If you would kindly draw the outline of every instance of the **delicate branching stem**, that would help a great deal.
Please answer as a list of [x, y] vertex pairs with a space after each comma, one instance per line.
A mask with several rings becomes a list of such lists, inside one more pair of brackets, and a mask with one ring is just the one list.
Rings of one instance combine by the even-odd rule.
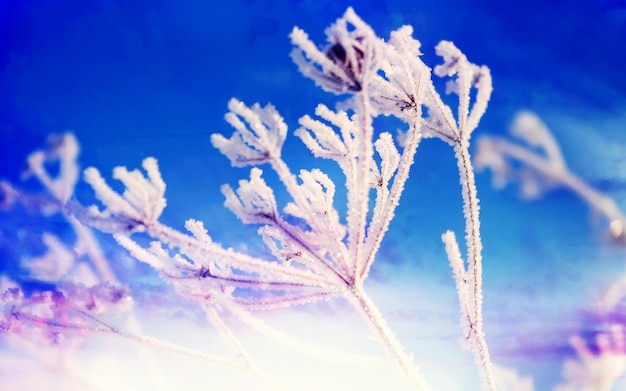
[[[214, 134], [211, 142], [238, 167], [270, 164], [294, 201], [285, 206], [285, 214], [300, 220], [296, 224], [282, 216], [272, 190], [264, 181], [259, 168], [252, 168], [249, 181], [243, 179], [237, 192], [227, 185], [222, 188], [227, 205], [245, 224], [261, 224], [260, 234], [277, 260], [273, 262], [253, 257], [213, 243], [201, 224], [190, 222], [189, 235], [160, 224], [157, 219], [165, 206], [165, 186], [154, 158], [143, 160], [147, 176], [118, 166], [114, 174], [128, 189], [120, 195], [106, 184], [96, 169], [87, 169], [85, 176], [107, 208], [104, 212], [92, 213], [93, 219], [112, 231], [116, 240], [139, 260], [152, 266], [183, 295], [199, 300], [210, 322], [241, 356], [240, 364], [268, 384], [275, 386], [260, 370], [217, 311], [229, 311], [245, 322], [282, 340], [286, 339], [251, 316], [246, 309], [272, 309], [340, 296], [346, 297], [372, 328], [389, 354], [400, 367], [416, 390], [428, 391], [426, 382], [373, 302], [363, 290], [363, 285], [399, 202], [418, 145], [423, 135], [440, 137], [455, 148], [463, 194], [468, 266], [466, 270], [455, 239], [445, 244], [455, 250], [450, 259], [454, 269], [466, 334], [479, 364], [485, 389], [494, 391], [489, 355], [482, 330], [481, 249], [478, 214], [478, 202], [469, 152], [469, 136], [484, 112], [491, 90], [489, 69], [476, 67], [450, 42], [442, 42], [436, 49], [445, 61], [433, 71], [440, 76], [459, 76], [450, 86], [459, 94], [458, 123], [429, 80], [431, 73], [419, 58], [419, 42], [411, 37], [412, 29], [406, 26], [393, 33], [389, 43], [380, 40], [350, 7], [344, 16], [327, 30], [329, 46], [323, 52], [297, 27], [290, 36], [295, 46], [292, 57], [302, 72], [325, 90], [338, 94], [352, 94], [348, 111], [333, 112], [321, 104], [315, 112], [331, 126], [304, 116], [299, 136], [315, 156], [336, 160], [346, 177], [347, 201], [346, 227], [341, 222], [333, 204], [335, 186], [330, 177], [318, 169], [301, 171], [297, 178], [280, 156], [288, 128], [273, 106], [247, 105], [232, 99], [226, 119], [236, 130], [230, 139]], [[411, 123], [401, 155], [390, 134], [385, 132], [374, 142], [373, 117], [382, 114], [391, 114]], [[147, 250], [130, 238], [137, 232], [156, 240]], [[476, 102], [470, 113], [470, 89], [477, 88]], [[370, 213], [370, 197], [375, 188], [376, 194], [374, 209]], [[422, 105], [428, 106], [429, 118], [423, 118]], [[380, 159], [374, 159], [374, 146]], [[262, 291], [261, 296], [247, 291]]]
[[198, 251], [204, 252], [208, 256], [212, 256], [218, 259], [235, 259], [241, 268], [251, 267], [272, 272], [289, 282], [302, 281], [306, 281], [310, 283], [312, 287], [319, 286], [319, 284], [326, 284], [327, 280], [322, 277], [312, 273], [294, 268], [285, 267], [276, 263], [272, 263], [252, 257], [246, 254], [236, 252], [230, 249], [224, 249], [218, 245], [205, 243], [159, 223], [154, 223], [146, 227], [146, 232], [149, 236], [159, 239], [173, 247], [178, 247], [184, 253]]
[[352, 277], [356, 279], [360, 276], [365, 268], [367, 259], [364, 253], [364, 246], [367, 222], [367, 213], [369, 209], [369, 197], [370, 189], [368, 181], [368, 175], [370, 168], [370, 164], [373, 154], [373, 129], [369, 106], [369, 97], [365, 88], [357, 97], [358, 105], [356, 109], [360, 126], [359, 125], [360, 134], [356, 135], [357, 140], [358, 158], [356, 166], [355, 184], [352, 191], [348, 196], [348, 205], [349, 215], [353, 214], [353, 229], [349, 229], [350, 236], [349, 237], [350, 251], [352, 258], [355, 262]]
[[[345, 282], [344, 276], [348, 274], [348, 266], [346, 262], [349, 257], [347, 250], [342, 240], [342, 235], [333, 230], [332, 235], [327, 235], [327, 241], [329, 244], [331, 253], [340, 255], [333, 258], [341, 270], [339, 271], [325, 259], [315, 252], [308, 248], [311, 254], [323, 264], [328, 266], [332, 271], [336, 275]], [[281, 159], [271, 159], [270, 164], [281, 180], [290, 195], [298, 205], [303, 206], [309, 204], [304, 198], [299, 190], [296, 179], [285, 162]], [[291, 236], [291, 233], [283, 228], [278, 227]], [[320, 230], [320, 232], [326, 232], [326, 230]]]
[[[429, 109], [436, 109], [440, 119], [441, 119], [445, 122], [441, 124], [440, 123], [439, 128], [430, 128], [431, 131], [444, 140], [449, 143], [453, 143], [458, 141], [459, 137], [457, 126], [451, 112], [444, 103], [441, 97], [437, 92], [432, 82], [429, 82], [425, 88], [427, 97], [434, 102], [433, 107], [429, 106]], [[446, 129], [449, 133], [443, 131], [440, 129]]]
[[[414, 161], [414, 157], [421, 139], [420, 125], [422, 124], [421, 114], [422, 116], [421, 106], [416, 106], [414, 119], [408, 131], [402, 155], [394, 178], [389, 197], [381, 213], [383, 220], [378, 225], [374, 226], [367, 236], [368, 242], [365, 265], [359, 277], [364, 280], [368, 273], [385, 234], [395, 214], [395, 208], [398, 206], [401, 194], [409, 175], [409, 171]], [[415, 92], [415, 96], [421, 96], [424, 83], [422, 79], [418, 79], [418, 85]]]
[[472, 280], [473, 306], [473, 316], [476, 320], [477, 326], [482, 326], [482, 319], [479, 319], [482, 311], [482, 278], [481, 274], [482, 252], [482, 242], [480, 236], [480, 223], [478, 215], [478, 201], [474, 175], [471, 165], [471, 161], [468, 148], [470, 143], [460, 142], [455, 149], [462, 189], [464, 195], [463, 199], [464, 203], [463, 207], [466, 223], [465, 227], [467, 250], [468, 248], [468, 265]]
[[404, 350], [396, 336], [391, 330], [375, 304], [360, 286], [356, 285], [351, 288], [348, 298], [357, 310], [367, 321], [370, 326], [375, 330], [383, 345], [387, 351], [401, 368], [404, 373], [416, 390], [425, 391], [430, 390], [423, 377], [416, 366], [412, 363], [412, 359]]
[[[479, 207], [474, 175], [469, 152], [469, 142], [462, 140], [455, 147], [455, 153], [460, 176], [463, 196], [463, 208], [466, 224], [465, 228], [468, 264], [467, 275], [471, 297], [469, 297], [471, 310], [468, 315], [470, 337], [474, 340], [473, 349], [477, 363], [481, 371], [481, 376], [485, 390], [494, 391], [496, 388], [494, 381], [489, 353], [483, 331], [482, 322], [482, 243], [480, 235]], [[459, 304], [463, 306], [464, 302]]]
[[[316, 259], [317, 263], [325, 267], [336, 279], [341, 281], [341, 283], [349, 283], [346, 280], [345, 265], [339, 262], [337, 266], [335, 264], [322, 256], [310, 246], [295, 235], [281, 222], [277, 222], [276, 227], [280, 229], [312, 257]], [[337, 248], [335, 245], [333, 250], [340, 251], [340, 253], [346, 253], [341, 249]], [[333, 243], [333, 239], [328, 242]], [[338, 271], [337, 267], [342, 268]], [[346, 247], [340, 246], [344, 249]], [[339, 235], [335, 236], [339, 238]]]

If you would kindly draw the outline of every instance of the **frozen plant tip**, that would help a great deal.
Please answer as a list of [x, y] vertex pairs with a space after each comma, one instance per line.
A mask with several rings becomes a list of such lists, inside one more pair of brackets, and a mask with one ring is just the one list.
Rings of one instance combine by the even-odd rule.
[[211, 141], [216, 148], [230, 159], [232, 165], [238, 167], [249, 165], [261, 164], [280, 157], [280, 152], [286, 136], [287, 127], [282, 118], [272, 105], [268, 105], [262, 108], [257, 104], [250, 108], [246, 107], [244, 103], [233, 98], [228, 105], [230, 111], [225, 117], [228, 123], [238, 130], [229, 140], [218, 134], [211, 135]]
[[158, 169], [156, 159], [148, 158], [143, 161], [143, 166], [148, 176], [144, 177], [138, 170], [129, 171], [124, 167], [116, 167], [112, 176], [126, 185], [126, 190], [121, 196], [112, 190], [106, 183], [98, 171], [94, 168], [86, 169], [84, 175], [85, 181], [91, 185], [98, 199], [108, 206], [105, 212], [99, 213], [92, 208], [91, 213], [98, 214], [102, 222], [108, 218], [126, 223], [126, 229], [140, 229], [156, 221], [165, 207], [166, 203], [164, 196], [165, 186]]
[[338, 94], [349, 93], [357, 93], [362, 90], [372, 72], [376, 70], [379, 42], [370, 26], [361, 20], [352, 8], [348, 8], [343, 17], [338, 20], [326, 30], [328, 45], [325, 52], [319, 50], [304, 31], [296, 27], [290, 35], [294, 48], [291, 53], [291, 57], [298, 67], [302, 74], [313, 79], [317, 85], [326, 91]]

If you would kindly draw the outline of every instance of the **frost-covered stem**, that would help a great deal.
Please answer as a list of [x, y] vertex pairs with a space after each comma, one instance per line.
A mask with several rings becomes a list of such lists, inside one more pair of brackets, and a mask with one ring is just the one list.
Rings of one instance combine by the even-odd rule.
[[392, 332], [378, 308], [358, 283], [351, 287], [348, 298], [357, 311], [367, 320], [369, 324], [376, 332], [387, 351], [401, 368], [402, 370], [416, 390], [423, 391], [430, 390], [418, 368], [412, 363], [412, 358], [405, 352], [396, 335]]
[[462, 190], [464, 215], [466, 223], [465, 232], [467, 251], [468, 268], [467, 273], [471, 305], [471, 312], [469, 313], [470, 331], [474, 340], [472, 347], [482, 375], [482, 379], [485, 389], [492, 391], [496, 390], [489, 353], [483, 330], [482, 319], [482, 242], [480, 236], [480, 227], [478, 197], [469, 149], [469, 140], [462, 138], [454, 147]]
[[482, 320], [480, 316], [482, 309], [482, 245], [480, 233], [479, 208], [475, 180], [470, 158], [468, 142], [460, 141], [455, 147], [455, 155], [456, 155], [463, 195], [463, 209], [465, 220], [465, 236], [468, 253], [468, 269], [471, 280], [471, 291], [473, 295], [473, 312], [472, 316], [475, 320], [477, 326], [482, 327]]
[[410, 169], [414, 161], [414, 157], [416, 153], [421, 137], [420, 127], [422, 122], [421, 117], [421, 106], [417, 106], [414, 119], [408, 132], [402, 156], [399, 163], [390, 192], [389, 197], [381, 213], [383, 217], [381, 222], [375, 226], [371, 232], [368, 232], [368, 238], [370, 242], [367, 247], [367, 251], [365, 265], [359, 276], [363, 281], [367, 276], [383, 238], [395, 213], [395, 209], [398, 205], [405, 183], [408, 178]]
[[[341, 282], [341, 284], [347, 284], [346, 278], [346, 274], [341, 273], [346, 270], [344, 265], [338, 262], [337, 261], [337, 265], [341, 268], [341, 271], [336, 269], [336, 265], [326, 259], [313, 249], [312, 249], [310, 245], [293, 234], [290, 229], [279, 222], [277, 222], [276, 227], [280, 229], [294, 241], [292, 242], [298, 243], [300, 247], [317, 260], [317, 262], [327, 268], [337, 280]], [[339, 257], [333, 257], [334, 261]], [[339, 235], [335, 236], [339, 238]]]
[[319, 276], [309, 272], [291, 267], [286, 267], [276, 263], [272, 263], [255, 258], [243, 253], [239, 253], [229, 249], [224, 249], [212, 243], [206, 243], [198, 240], [159, 223], [155, 222], [149, 226], [145, 226], [146, 234], [171, 246], [179, 248], [184, 253], [197, 251], [216, 258], [224, 258], [229, 259], [234, 262], [240, 267], [245, 269], [249, 267], [256, 269], [261, 268], [268, 272], [273, 272], [282, 279], [288, 278], [296, 283], [306, 281], [312, 286], [317, 286], [325, 284], [329, 281], [322, 276]]
[[[278, 228], [299, 242], [313, 256], [320, 261], [320, 263], [325, 265], [340, 279], [345, 281], [343, 276], [348, 274], [348, 266], [345, 261], [350, 257], [346, 252], [346, 248], [341, 241], [341, 235], [337, 232], [332, 232], [333, 235], [327, 237], [329, 245], [333, 247], [329, 249], [332, 254], [340, 254], [340, 257], [333, 257], [333, 259], [341, 270], [341, 273], [330, 263], [306, 245], [293, 236], [289, 230], [278, 223]], [[297, 205], [304, 206], [309, 204], [304, 198], [297, 183], [296, 179], [285, 162], [281, 159], [272, 159], [269, 164], [277, 174], [282, 182], [285, 186], [288, 192]]]
[[216, 329], [220, 334], [223, 337], [232, 345], [243, 362], [245, 367], [246, 368], [261, 380], [269, 385], [272, 389], [277, 390], [281, 389], [270, 377], [260, 370], [253, 359], [241, 343], [238, 338], [234, 335], [218, 313], [213, 305], [209, 304], [206, 304], [202, 306], [209, 321]]
[[[359, 132], [357, 135], [357, 159], [356, 169], [353, 185], [348, 187], [348, 211], [350, 219], [349, 224], [349, 245], [350, 255], [354, 263], [354, 267], [352, 275], [356, 281], [366, 267], [366, 255], [363, 253], [367, 222], [367, 216], [369, 208], [369, 200], [370, 186], [368, 180], [368, 175], [370, 168], [371, 158], [373, 155], [373, 131], [372, 118], [370, 114], [369, 103], [369, 97], [366, 89], [363, 89], [357, 98], [357, 112], [359, 124]], [[364, 79], [363, 84], [367, 83]]]
[[[440, 119], [445, 122], [441, 123], [441, 128], [428, 127], [433, 133], [447, 142], [450, 143], [458, 142], [459, 134], [456, 123], [450, 111], [442, 100], [432, 82], [426, 84], [426, 94], [428, 97], [434, 104], [428, 106], [428, 109], [436, 111]], [[448, 131], [447, 133], [440, 129], [444, 129]]]

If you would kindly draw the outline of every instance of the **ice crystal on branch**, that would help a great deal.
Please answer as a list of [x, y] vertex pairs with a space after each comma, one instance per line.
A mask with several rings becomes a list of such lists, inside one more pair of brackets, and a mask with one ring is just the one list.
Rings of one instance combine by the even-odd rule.
[[315, 110], [315, 114], [341, 130], [339, 136], [333, 128], [318, 120], [316, 120], [307, 115], [303, 116], [299, 121], [301, 127], [293, 133], [300, 138], [313, 154], [316, 157], [335, 160], [343, 169], [348, 162], [349, 152], [354, 149], [353, 144], [354, 135], [358, 130], [357, 125], [348, 117], [347, 113], [343, 112], [336, 113], [324, 105], [319, 104]]
[[[485, 389], [495, 390], [489, 355], [482, 327], [482, 242], [480, 236], [480, 225], [478, 199], [469, 149], [471, 135], [485, 112], [492, 90], [490, 71], [487, 67], [475, 65], [451, 42], [443, 41], [435, 47], [437, 54], [443, 58], [444, 63], [435, 67], [434, 72], [437, 76], [453, 78], [447, 82], [446, 93], [456, 93], [459, 97], [456, 119], [449, 106], [444, 103], [430, 79], [430, 69], [419, 60], [419, 43], [410, 37], [411, 29], [404, 27], [393, 33], [389, 44], [384, 45], [385, 61], [383, 61], [370, 89], [372, 104], [380, 113], [394, 116], [408, 123], [410, 127], [405, 141], [404, 152], [416, 147], [421, 137], [438, 137], [454, 148], [458, 168], [466, 227], [467, 265], [462, 259], [454, 235], [448, 233], [443, 236], [454, 273], [462, 312], [463, 328], [469, 331], [466, 337], [480, 367]], [[401, 160], [395, 182], [407, 174]], [[422, 118], [421, 105], [427, 107], [427, 118]]]
[[[88, 169], [98, 195], [105, 205], [104, 213], [90, 208], [85, 213], [85, 219], [95, 226], [105, 230], [113, 230], [115, 239], [135, 257], [159, 271], [165, 280], [177, 287], [187, 286], [183, 290], [187, 296], [228, 298], [224, 294], [232, 289], [264, 289], [288, 295], [290, 300], [298, 300], [295, 292], [300, 291], [303, 297], [314, 298], [319, 290], [327, 290], [325, 280], [311, 271], [288, 267], [276, 262], [268, 262], [222, 247], [212, 241], [200, 223], [191, 219], [185, 224], [192, 234], [188, 235], [154, 221], [148, 215], [139, 213], [133, 208], [126, 195], [152, 191], [153, 185], [148, 178], [136, 176], [135, 181], [124, 181], [133, 188], [127, 189], [123, 196], [111, 189], [104, 181], [100, 182], [92, 178], [101, 178], [95, 169]], [[227, 186], [224, 191], [227, 196], [227, 204], [246, 222], [273, 225], [293, 235], [295, 228], [278, 218], [272, 191], [261, 181], [261, 170], [254, 168], [251, 181], [241, 181], [237, 194]], [[147, 248], [143, 248], [130, 237], [141, 232], [157, 240]], [[129, 230], [122, 224], [130, 221], [142, 230]], [[155, 162], [151, 176], [161, 178]], [[127, 168], [117, 167], [115, 172], [128, 173]], [[178, 250], [172, 256], [164, 245]], [[161, 204], [162, 195], [154, 200]], [[148, 205], [149, 210], [155, 209]]]
[[[412, 29], [404, 27], [393, 33], [389, 44], [381, 40], [356, 15], [351, 8], [326, 31], [329, 44], [325, 52], [319, 51], [302, 30], [295, 28], [290, 36], [295, 47], [291, 56], [302, 72], [325, 90], [338, 94], [350, 93], [354, 96], [342, 106], [354, 113], [350, 116], [342, 110], [334, 111], [321, 104], [315, 111], [321, 120], [305, 116], [299, 121], [302, 127], [295, 132], [316, 157], [335, 160], [344, 173], [347, 193], [346, 237], [337, 234], [344, 231], [334, 218], [328, 219], [333, 202], [321, 188], [332, 189], [318, 180], [309, 183], [304, 171], [300, 177], [304, 184], [299, 186], [285, 163], [280, 158], [260, 159], [259, 163], [268, 162], [277, 173], [293, 200], [285, 210], [303, 220], [307, 229], [289, 226], [276, 212], [276, 205], [270, 191], [260, 179], [260, 171], [252, 170], [250, 182], [240, 182], [239, 203], [233, 201], [233, 192], [227, 188], [227, 204], [245, 222], [268, 224], [260, 230], [274, 255], [290, 261], [295, 260], [339, 287], [344, 286], [355, 304], [381, 336], [386, 347], [401, 365], [417, 387], [426, 387], [420, 377], [414, 377], [411, 363], [365, 294], [362, 287], [398, 202], [423, 131], [429, 136], [437, 136], [454, 146], [457, 156], [464, 200], [468, 254], [468, 271], [464, 265], [457, 247], [456, 259], [451, 259], [455, 270], [467, 336], [481, 367], [486, 388], [494, 389], [488, 353], [482, 330], [481, 253], [477, 197], [468, 149], [470, 136], [484, 113], [491, 93], [491, 80], [488, 68], [474, 65], [450, 42], [442, 42], [437, 48], [445, 63], [434, 69], [438, 76], [457, 77], [448, 83], [448, 91], [459, 94], [458, 119], [453, 118], [451, 109], [443, 103], [429, 78], [430, 70], [420, 59], [420, 43], [411, 37]], [[395, 115], [410, 125], [401, 154], [397, 149], [390, 135], [383, 132], [375, 142], [371, 119], [378, 114]], [[236, 131], [231, 140], [244, 139], [245, 126], [231, 122]], [[369, 200], [372, 189], [376, 190], [373, 214], [368, 218]], [[421, 114], [422, 104], [429, 108], [429, 117], [424, 120]], [[470, 109], [470, 93], [472, 88], [477, 91]], [[456, 246], [454, 235], [448, 235], [449, 246]], [[258, 182], [252, 195], [248, 195], [253, 180]], [[270, 127], [250, 124], [251, 129], [266, 129]], [[317, 176], [326, 184], [327, 176], [319, 172]], [[314, 207], [316, 202], [324, 206], [322, 213]], [[374, 158], [374, 149], [379, 154], [380, 166]], [[237, 155], [245, 155], [247, 149], [241, 148]], [[303, 189], [317, 190], [305, 195]], [[319, 251], [329, 246], [332, 251]], [[227, 153], [232, 162], [232, 150]], [[296, 247], [284, 241], [297, 243]]]

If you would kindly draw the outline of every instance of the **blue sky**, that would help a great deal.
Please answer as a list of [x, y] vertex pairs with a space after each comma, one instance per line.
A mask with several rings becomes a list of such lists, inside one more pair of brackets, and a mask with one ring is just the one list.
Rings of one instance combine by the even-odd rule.
[[[296, 24], [322, 44], [324, 28], [338, 18], [349, 4], [382, 38], [403, 24], [412, 24], [428, 65], [438, 64], [433, 47], [442, 39], [453, 41], [474, 63], [489, 65], [495, 85], [489, 108], [476, 134], [503, 134], [517, 110], [535, 110], [552, 129], [572, 170], [609, 193], [625, 208], [626, 96], [626, 2], [618, 0], [556, 1], [412, 1], [390, 0], [361, 1], [358, 5], [343, 1], [257, 1], [253, 0], [205, 1], [135, 1], [3, 0], [0, 9], [0, 176], [17, 184], [26, 154], [43, 145], [46, 135], [72, 130], [82, 145], [81, 166], [95, 165], [107, 176], [116, 165], [138, 166], [144, 157], [156, 156], [168, 187], [168, 205], [162, 221], [178, 227], [190, 216], [204, 221], [214, 239], [234, 247], [248, 240], [254, 228], [244, 228], [222, 205], [221, 185], [247, 176], [247, 170], [229, 168], [228, 160], [210, 146], [210, 133], [231, 133], [223, 117], [230, 96], [247, 102], [274, 103], [293, 131], [300, 116], [312, 112], [318, 102], [333, 104], [337, 99], [324, 93], [300, 75], [288, 56], [291, 47], [287, 35]], [[557, 191], [532, 204], [519, 201], [514, 188], [498, 192], [490, 188], [490, 174], [478, 175], [485, 249], [485, 298], [487, 332], [496, 339], [494, 353], [504, 362], [518, 363], [535, 354], [571, 354], [565, 343], [571, 332], [592, 332], [595, 326], [578, 311], [588, 309], [603, 286], [625, 270], [626, 250], [606, 243], [601, 224], [594, 222], [587, 207], [566, 191]], [[454, 229], [460, 238], [463, 225], [458, 184], [452, 151], [437, 139], [423, 142], [398, 212], [371, 277], [388, 284], [410, 281], [445, 288], [448, 296], [454, 288], [439, 236], [447, 229]], [[35, 227], [22, 216], [1, 221], [0, 251], [6, 261], [0, 270], [21, 273], [9, 264], [29, 243], [16, 247], [10, 241], [15, 226]], [[298, 140], [292, 136], [285, 146], [285, 158], [297, 168], [316, 166]], [[550, 384], [555, 373], [537, 374], [540, 384]], [[250, 243], [251, 250], [261, 252], [258, 242]], [[79, 195], [89, 196], [85, 186], [79, 186]]]

